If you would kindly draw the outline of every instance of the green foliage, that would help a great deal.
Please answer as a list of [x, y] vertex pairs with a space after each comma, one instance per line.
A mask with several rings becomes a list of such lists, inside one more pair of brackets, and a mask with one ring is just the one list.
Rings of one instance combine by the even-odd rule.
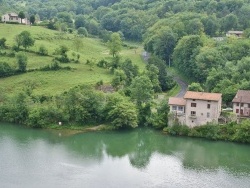
[[202, 126], [198, 126], [193, 128], [189, 128], [186, 126], [180, 125], [176, 125], [169, 127], [165, 128], [164, 131], [172, 135], [181, 136], [187, 136], [204, 138], [212, 140], [216, 140], [233, 141], [245, 143], [250, 143], [250, 122], [249, 120], [245, 120], [238, 124], [234, 122], [229, 123], [224, 125], [219, 125], [209, 124]]
[[[148, 59], [148, 64], [150, 65], [154, 65], [158, 68], [159, 72], [158, 78], [160, 85], [162, 91], [166, 91], [174, 87], [176, 83], [173, 81], [172, 77], [167, 74], [167, 70], [166, 65], [162, 60], [155, 56], [153, 56]], [[154, 87], [157, 87], [155, 84]], [[158, 89], [156, 88], [155, 88], [156, 90]], [[155, 81], [156, 83], [156, 80]]]
[[110, 54], [114, 57], [118, 55], [121, 50], [122, 46], [122, 43], [121, 38], [119, 34], [120, 33], [113, 33], [111, 36], [110, 42], [109, 40], [107, 44], [109, 49]]
[[38, 53], [43, 56], [44, 56], [48, 55], [48, 51], [46, 47], [43, 45], [41, 45], [38, 50]]
[[69, 50], [69, 48], [65, 45], [61, 45], [60, 48], [59, 48], [55, 50], [55, 54], [59, 54], [59, 57], [55, 57], [55, 60], [60, 62], [63, 63], [69, 63], [70, 61], [70, 60], [67, 55], [67, 53]]
[[35, 19], [36, 21], [35, 15], [31, 15], [30, 18], [30, 22], [33, 26], [35, 22]]
[[15, 71], [14, 68], [11, 67], [8, 63], [4, 62], [0, 62], [0, 77], [6, 77], [14, 74]]
[[196, 73], [195, 57], [199, 52], [200, 47], [203, 45], [202, 42], [201, 37], [197, 35], [189, 35], [191, 36], [186, 36], [179, 40], [179, 41], [174, 51], [173, 57], [174, 61], [174, 65], [184, 74], [187, 76], [190, 75], [194, 75], [195, 71]]
[[82, 38], [76, 37], [73, 39], [73, 45], [77, 52], [79, 52], [79, 51], [83, 46], [84, 45], [82, 40], [80, 39]]
[[157, 129], [162, 129], [163, 127], [167, 127], [168, 117], [169, 110], [169, 106], [166, 100], [165, 100], [163, 101], [162, 101], [156, 109], [157, 111], [151, 115], [150, 121], [153, 127]]
[[20, 46], [22, 46], [26, 49], [25, 50], [29, 47], [33, 46], [35, 42], [35, 41], [31, 36], [30, 32], [28, 31], [23, 31], [18, 35], [16, 36], [15, 40], [19, 49]]
[[112, 120], [111, 124], [112, 123], [115, 126], [121, 128], [134, 128], [138, 126], [137, 123], [137, 115], [136, 106], [132, 103], [128, 101], [123, 101], [113, 106], [113, 109], [109, 111], [108, 115], [108, 118]]
[[86, 28], [84, 27], [79, 27], [77, 30], [78, 35], [87, 37], [88, 36], [88, 32]]
[[18, 15], [19, 18], [21, 18], [21, 24], [22, 22], [22, 21], [25, 17], [25, 15], [23, 11], [20, 11]]
[[131, 93], [131, 98], [136, 101], [137, 105], [140, 106], [144, 103], [149, 103], [152, 99], [153, 90], [153, 86], [150, 80], [147, 76], [143, 75], [144, 76], [138, 76], [134, 78], [132, 82], [130, 87]]
[[22, 52], [20, 52], [16, 54], [16, 58], [18, 67], [18, 71], [21, 72], [26, 72], [26, 70], [28, 58], [26, 54]]
[[193, 83], [190, 84], [192, 85], [188, 85], [188, 91], [193, 91], [202, 92], [205, 90], [201, 87], [200, 83], [197, 83], [193, 82]]
[[0, 49], [2, 49], [6, 48], [6, 38], [4, 37], [0, 39]]

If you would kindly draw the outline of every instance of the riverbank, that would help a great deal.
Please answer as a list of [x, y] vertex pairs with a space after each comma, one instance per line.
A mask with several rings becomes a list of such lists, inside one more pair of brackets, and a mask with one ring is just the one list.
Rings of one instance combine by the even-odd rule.
[[226, 141], [243, 143], [250, 144], [250, 120], [245, 120], [238, 124], [235, 122], [231, 122], [227, 124], [221, 125], [211, 124], [189, 128], [188, 126], [182, 125], [175, 125], [168, 127], [164, 128], [164, 132], [170, 135], [177, 136], [184, 136], [200, 138], [204, 138], [210, 140], [219, 140]]

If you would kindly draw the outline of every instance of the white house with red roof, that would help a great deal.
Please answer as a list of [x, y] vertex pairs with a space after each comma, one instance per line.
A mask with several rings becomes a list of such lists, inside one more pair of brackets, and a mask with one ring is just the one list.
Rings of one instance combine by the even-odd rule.
[[201, 92], [187, 91], [183, 98], [179, 98], [173, 97], [169, 98], [170, 113], [172, 113], [179, 121], [179, 123], [192, 127], [197, 126], [204, 125], [210, 122], [218, 123], [218, 119], [220, 115], [221, 111], [222, 95], [221, 93], [211, 93]]

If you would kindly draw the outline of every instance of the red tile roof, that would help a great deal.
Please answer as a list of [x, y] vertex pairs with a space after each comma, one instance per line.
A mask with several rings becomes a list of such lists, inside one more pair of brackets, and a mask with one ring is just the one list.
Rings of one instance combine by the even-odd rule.
[[238, 91], [234, 98], [232, 102], [241, 103], [249, 103], [250, 105], [250, 90], [238, 90]]
[[187, 91], [185, 95], [184, 94], [184, 99], [190, 99], [205, 100], [217, 101], [221, 100], [221, 98], [222, 94], [220, 93], [211, 93], [201, 92]]
[[170, 97], [168, 103], [170, 105], [176, 105], [185, 106], [186, 104], [186, 100], [182, 98], [172, 97]]

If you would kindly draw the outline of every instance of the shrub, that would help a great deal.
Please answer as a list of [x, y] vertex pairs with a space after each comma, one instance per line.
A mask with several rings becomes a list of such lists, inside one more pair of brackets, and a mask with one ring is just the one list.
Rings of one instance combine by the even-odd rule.
[[15, 71], [14, 70], [8, 63], [4, 62], [0, 62], [0, 77], [4, 77], [8, 76], [13, 75]]
[[21, 52], [20, 51], [17, 55], [16, 53], [16, 57], [18, 66], [18, 71], [21, 72], [26, 72], [26, 68], [28, 59], [26, 55], [27, 54], [25, 54]]
[[43, 56], [44, 56], [48, 55], [48, 51], [45, 46], [41, 45], [39, 48], [38, 53]]
[[0, 39], [0, 48], [6, 48], [6, 43], [5, 45], [6, 40], [7, 39], [3, 37], [3, 38]]

